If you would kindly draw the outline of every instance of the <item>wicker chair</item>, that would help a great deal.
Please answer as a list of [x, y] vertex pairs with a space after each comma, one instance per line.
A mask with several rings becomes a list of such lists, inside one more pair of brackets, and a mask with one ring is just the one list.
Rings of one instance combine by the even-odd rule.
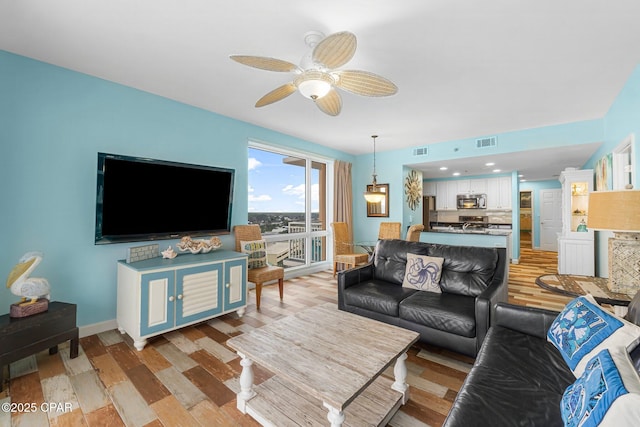
[[415, 242], [419, 241], [420, 234], [424, 229], [424, 225], [422, 224], [415, 224], [410, 226], [407, 232], [406, 240], [409, 241], [415, 241]]
[[[255, 284], [256, 292], [256, 304], [258, 311], [260, 308], [260, 304], [262, 285], [267, 282], [278, 280], [280, 299], [282, 301], [283, 297], [284, 271], [283, 267], [267, 265], [266, 267], [248, 269], [248, 281]], [[262, 238], [259, 225], [235, 225], [234, 230], [236, 245], [236, 251], [241, 252], [240, 241], [246, 241], [261, 240]]]
[[381, 222], [380, 225], [378, 239], [401, 239], [401, 222]]
[[333, 275], [335, 277], [338, 263], [344, 264], [346, 268], [355, 267], [356, 265], [363, 264], [368, 262], [369, 255], [365, 253], [353, 253], [353, 244], [349, 238], [348, 228], [346, 223], [342, 222], [335, 222], [330, 224], [334, 234], [333, 238], [334, 246]]

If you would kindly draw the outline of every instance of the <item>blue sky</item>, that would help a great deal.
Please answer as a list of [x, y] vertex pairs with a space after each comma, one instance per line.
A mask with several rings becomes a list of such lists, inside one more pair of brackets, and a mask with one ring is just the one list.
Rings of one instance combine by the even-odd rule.
[[[248, 202], [249, 212], [304, 212], [305, 204], [305, 172], [303, 167], [284, 164], [283, 160], [289, 156], [250, 148], [248, 162], [248, 180], [249, 184], [248, 193]], [[312, 212], [318, 212], [318, 174], [316, 170], [312, 170]]]

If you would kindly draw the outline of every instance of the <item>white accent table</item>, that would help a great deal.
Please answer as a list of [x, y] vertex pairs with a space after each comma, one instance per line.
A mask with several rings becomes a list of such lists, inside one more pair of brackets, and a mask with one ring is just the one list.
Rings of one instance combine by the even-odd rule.
[[[226, 341], [229, 346], [238, 352], [243, 369], [240, 378], [240, 391], [237, 395], [237, 407], [242, 413], [247, 413], [264, 426], [330, 425], [334, 427], [345, 425], [386, 425], [398, 408], [409, 400], [405, 360], [408, 348], [419, 339], [418, 333], [338, 310], [334, 304], [322, 304]], [[254, 387], [252, 365], [254, 361], [274, 373], [273, 377]], [[393, 364], [395, 381], [380, 375]]]

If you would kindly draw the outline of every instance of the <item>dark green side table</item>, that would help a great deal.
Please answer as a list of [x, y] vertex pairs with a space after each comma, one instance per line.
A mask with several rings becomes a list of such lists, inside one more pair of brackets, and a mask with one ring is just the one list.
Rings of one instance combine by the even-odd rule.
[[50, 302], [47, 311], [23, 318], [12, 318], [7, 315], [0, 316], [0, 391], [3, 390], [4, 380], [3, 376], [4, 366], [48, 348], [51, 355], [58, 352], [58, 345], [70, 339], [70, 358], [78, 357], [79, 331], [76, 325], [76, 305], [62, 302]]

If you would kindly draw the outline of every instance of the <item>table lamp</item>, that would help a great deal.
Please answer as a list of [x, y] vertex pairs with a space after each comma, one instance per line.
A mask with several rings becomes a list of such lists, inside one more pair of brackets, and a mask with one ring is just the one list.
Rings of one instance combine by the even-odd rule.
[[609, 273], [608, 287], [610, 291], [624, 293], [632, 297], [640, 290], [640, 190], [621, 190], [617, 191], [606, 191], [590, 192], [587, 215], [587, 228], [595, 230], [606, 230], [614, 232], [614, 237], [609, 239], [608, 245]]

